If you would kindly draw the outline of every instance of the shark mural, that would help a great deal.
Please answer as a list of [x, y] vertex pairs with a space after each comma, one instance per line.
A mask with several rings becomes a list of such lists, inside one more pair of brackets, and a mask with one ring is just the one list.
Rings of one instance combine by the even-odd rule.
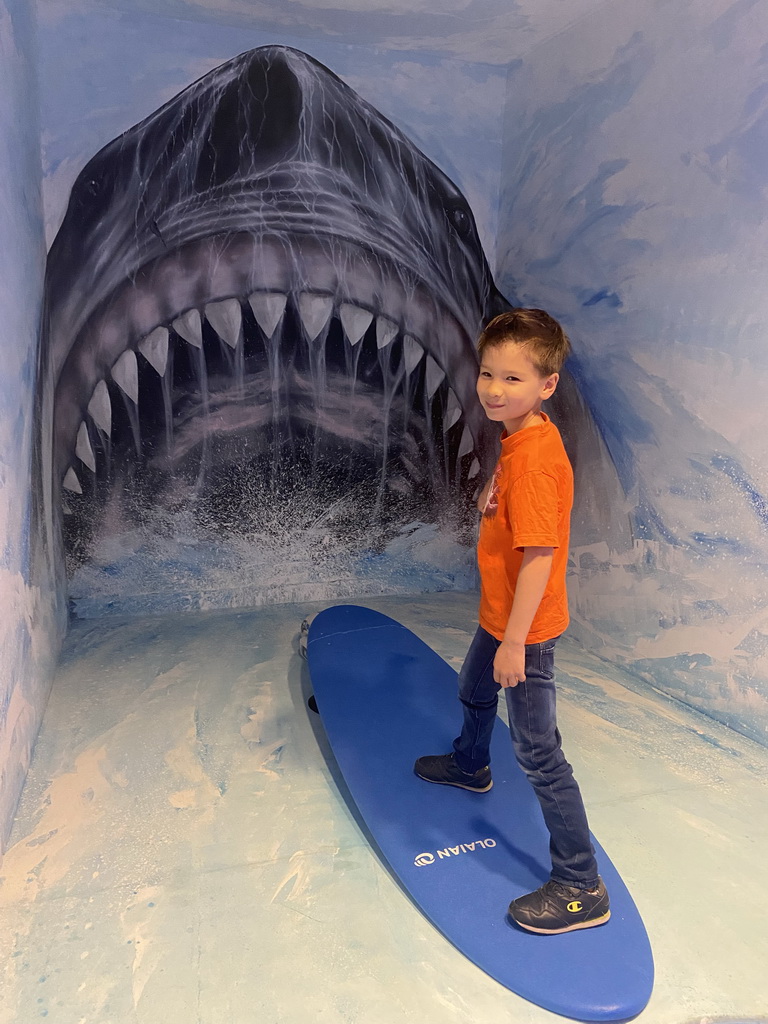
[[[471, 581], [472, 496], [495, 462], [496, 436], [476, 402], [474, 341], [483, 322], [511, 304], [496, 289], [465, 197], [397, 128], [325, 67], [299, 50], [270, 45], [246, 52], [211, 72], [99, 152], [78, 176], [47, 263], [43, 363], [43, 422], [51, 515], [63, 515], [68, 572], [85, 584], [148, 594], [158, 573], [178, 592], [209, 591], [199, 605], [259, 602], [271, 593], [287, 600], [360, 592], [361, 578], [373, 573], [372, 589], [443, 589]], [[570, 379], [565, 379], [553, 414], [563, 423], [578, 473], [586, 480], [578, 522], [602, 537], [616, 531], [615, 503], [622, 496], [588, 413]], [[412, 537], [437, 547], [437, 579], [419, 577]], [[396, 552], [395, 576], [382, 584], [382, 557]]]

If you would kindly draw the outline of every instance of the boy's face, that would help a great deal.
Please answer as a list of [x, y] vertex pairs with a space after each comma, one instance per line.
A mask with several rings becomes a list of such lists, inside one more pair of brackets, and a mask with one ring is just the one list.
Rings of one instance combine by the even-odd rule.
[[489, 419], [503, 423], [508, 433], [513, 433], [538, 421], [541, 403], [554, 393], [559, 377], [557, 373], [547, 376], [542, 376], [529, 357], [525, 346], [514, 342], [506, 342], [500, 345], [486, 348], [483, 353], [477, 385], [477, 393]]

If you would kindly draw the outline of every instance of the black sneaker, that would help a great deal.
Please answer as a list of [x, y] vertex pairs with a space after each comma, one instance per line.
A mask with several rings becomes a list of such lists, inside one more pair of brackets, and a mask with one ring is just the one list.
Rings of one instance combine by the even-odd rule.
[[425, 756], [417, 759], [414, 766], [414, 771], [417, 776], [431, 783], [450, 785], [475, 792], [484, 793], [491, 789], [493, 784], [490, 769], [487, 765], [473, 774], [464, 772], [456, 765], [453, 754], [443, 754], [445, 755]]
[[537, 890], [512, 901], [509, 907], [509, 915], [521, 928], [541, 934], [556, 934], [598, 926], [607, 922], [610, 918], [609, 899], [605, 884], [600, 879], [596, 888], [588, 890], [563, 885], [551, 880]]

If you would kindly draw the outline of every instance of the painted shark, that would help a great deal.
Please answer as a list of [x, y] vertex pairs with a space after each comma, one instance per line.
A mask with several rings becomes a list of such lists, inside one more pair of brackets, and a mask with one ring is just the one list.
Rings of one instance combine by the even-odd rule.
[[[158, 464], [164, 443], [168, 465], [197, 449], [215, 450], [212, 438], [236, 435], [244, 407], [251, 442], [257, 427], [269, 428], [267, 447], [283, 449], [286, 437], [311, 421], [339, 442], [376, 449], [382, 478], [407, 489], [439, 468], [445, 483], [468, 492], [489, 472], [495, 457], [494, 437], [475, 397], [475, 338], [484, 321], [510, 305], [494, 285], [468, 203], [456, 186], [401, 131], [321, 64], [297, 49], [268, 45], [242, 54], [209, 73], [100, 151], [83, 169], [72, 188], [68, 209], [49, 253], [46, 276], [42, 385], [48, 496], [52, 507], [107, 493], [116, 480], [111, 463], [116, 428], [131, 436], [139, 461]], [[564, 385], [563, 404], [580, 417], [588, 416], [571, 385]], [[401, 441], [380, 438], [400, 430]]]

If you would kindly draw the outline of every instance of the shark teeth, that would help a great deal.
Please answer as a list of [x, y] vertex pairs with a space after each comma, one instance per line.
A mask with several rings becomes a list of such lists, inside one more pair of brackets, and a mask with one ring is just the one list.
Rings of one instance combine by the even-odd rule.
[[284, 314], [287, 302], [287, 295], [279, 292], [255, 292], [249, 298], [249, 304], [257, 322], [267, 337], [271, 339], [278, 325]]
[[174, 320], [172, 326], [175, 332], [184, 340], [195, 348], [202, 349], [203, 344], [202, 333], [202, 326], [200, 314], [196, 308], [192, 308]]
[[432, 399], [439, 386], [445, 378], [445, 372], [431, 356], [427, 356], [426, 367], [425, 382], [428, 399]]
[[[141, 374], [149, 372], [144, 362], [138, 363], [137, 351], [157, 375], [164, 379], [173, 374], [172, 344], [180, 344], [179, 339], [199, 351], [201, 360], [205, 361], [204, 349], [215, 333], [223, 344], [234, 350], [273, 340], [282, 322], [289, 338], [298, 320], [315, 358], [325, 359], [327, 334], [333, 349], [339, 326], [347, 344], [363, 356], [362, 367], [379, 352], [378, 363], [388, 389], [400, 387], [405, 379], [407, 400], [423, 403], [439, 402], [440, 423], [445, 445], [449, 445], [456, 471], [473, 480], [482, 470], [476, 457], [461, 471], [457, 464], [475, 451], [474, 436], [464, 420], [464, 411], [457, 393], [449, 385], [446, 372], [433, 352], [417, 339], [417, 327], [408, 328], [407, 312], [401, 320], [321, 291], [287, 292], [263, 290], [241, 297], [207, 301], [150, 330], [117, 358], [110, 369], [113, 383], [138, 407]], [[114, 394], [108, 378], [97, 381], [87, 406], [87, 414], [101, 435], [109, 439], [112, 435]], [[80, 421], [74, 441], [74, 456], [95, 475], [98, 462], [108, 450], [85, 420]], [[63, 479], [63, 486], [72, 496], [84, 493], [72, 461]], [[412, 480], [420, 478], [419, 455], [415, 449], [407, 456], [407, 472]], [[262, 334], [261, 339], [243, 332], [252, 321], [243, 321], [243, 310], [249, 308]], [[166, 405], [166, 417], [173, 417], [172, 405]], [[173, 430], [168, 419], [165, 432]], [[205, 344], [203, 318], [207, 322]], [[335, 315], [336, 328], [329, 326]], [[149, 388], [146, 395], [156, 394]], [[77, 500], [70, 498], [74, 508]]]
[[139, 399], [138, 390], [138, 366], [135, 352], [131, 349], [127, 349], [118, 359], [112, 367], [111, 375], [123, 392], [137, 404]]
[[456, 396], [452, 389], [448, 389], [446, 408], [443, 419], [443, 430], [449, 430], [460, 419], [462, 411], [460, 405]]
[[333, 299], [328, 295], [306, 292], [302, 292], [299, 297], [298, 305], [300, 318], [309, 341], [315, 341], [322, 331], [327, 325], [332, 315], [334, 306]]
[[106, 383], [102, 380], [97, 383], [87, 408], [89, 414], [97, 426], [105, 435], [109, 436], [111, 432], [111, 402], [108, 389]]
[[406, 334], [403, 340], [404, 362], [406, 372], [409, 376], [416, 368], [424, 355], [424, 351], [420, 344], [411, 336]]
[[77, 437], [75, 452], [76, 456], [93, 472], [96, 473], [96, 462], [85, 421], [80, 426]]
[[64, 477], [63, 482], [63, 487], [73, 493], [82, 494], [82, 488], [76, 474], [72, 468], [70, 467]]
[[349, 303], [342, 303], [339, 308], [339, 317], [345, 334], [350, 344], [354, 347], [361, 341], [373, 320], [373, 313], [366, 309]]
[[382, 316], [378, 316], [376, 322], [376, 336], [377, 348], [380, 350], [388, 346], [398, 334], [398, 325], [391, 320]]
[[138, 349], [161, 377], [165, 374], [167, 364], [169, 344], [169, 330], [164, 327], [158, 327], [143, 339], [139, 344]]
[[233, 349], [237, 347], [240, 337], [242, 322], [242, 312], [239, 300], [235, 298], [230, 298], [209, 303], [205, 306], [205, 317], [222, 340]]
[[458, 452], [458, 458], [462, 458], [471, 453], [474, 448], [474, 441], [471, 433], [468, 427], [465, 427], [460, 442]]

